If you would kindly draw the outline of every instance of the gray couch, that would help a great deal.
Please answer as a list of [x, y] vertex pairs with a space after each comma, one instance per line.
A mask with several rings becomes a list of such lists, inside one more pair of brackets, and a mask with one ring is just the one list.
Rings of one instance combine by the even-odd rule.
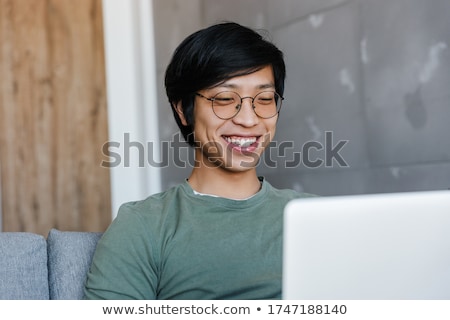
[[46, 299], [73, 300], [82, 299], [85, 279], [98, 241], [102, 233], [80, 232], [65, 232], [53, 229], [49, 233], [47, 238], [37, 234], [21, 232], [0, 232], [0, 299], [14, 300], [21, 299], [31, 300]]

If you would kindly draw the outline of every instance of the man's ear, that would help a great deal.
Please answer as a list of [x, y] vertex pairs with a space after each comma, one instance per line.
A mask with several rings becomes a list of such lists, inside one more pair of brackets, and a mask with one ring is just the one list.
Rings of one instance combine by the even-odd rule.
[[182, 106], [181, 100], [176, 103], [173, 103], [172, 106], [175, 110], [180, 118], [181, 122], [184, 126], [188, 126], [188, 124], [184, 115], [183, 109]]

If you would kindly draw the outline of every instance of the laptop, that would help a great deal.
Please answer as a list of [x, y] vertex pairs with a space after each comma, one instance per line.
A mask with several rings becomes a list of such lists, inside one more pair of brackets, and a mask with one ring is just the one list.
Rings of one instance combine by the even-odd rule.
[[321, 197], [292, 200], [286, 205], [284, 213], [282, 298], [288, 300], [401, 300], [450, 299], [450, 191], [425, 191], [419, 192]]

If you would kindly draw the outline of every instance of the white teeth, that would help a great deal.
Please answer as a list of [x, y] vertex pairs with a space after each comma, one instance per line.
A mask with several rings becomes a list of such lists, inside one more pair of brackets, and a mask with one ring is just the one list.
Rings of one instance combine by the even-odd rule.
[[231, 143], [240, 147], [247, 147], [256, 142], [256, 137], [241, 138], [231, 137], [225, 137], [225, 140], [229, 143]]

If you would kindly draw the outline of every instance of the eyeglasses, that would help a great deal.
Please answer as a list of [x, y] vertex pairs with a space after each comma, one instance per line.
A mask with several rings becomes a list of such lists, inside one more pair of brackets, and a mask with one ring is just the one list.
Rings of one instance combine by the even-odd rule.
[[259, 93], [254, 97], [241, 97], [238, 93], [229, 91], [223, 91], [210, 98], [206, 97], [200, 93], [196, 93], [196, 95], [205, 99], [211, 101], [214, 114], [220, 119], [227, 120], [236, 116], [240, 111], [243, 99], [252, 99], [252, 107], [255, 113], [258, 117], [266, 119], [274, 117], [281, 110], [282, 101], [284, 98], [277, 93], [272, 91], [264, 91]]

